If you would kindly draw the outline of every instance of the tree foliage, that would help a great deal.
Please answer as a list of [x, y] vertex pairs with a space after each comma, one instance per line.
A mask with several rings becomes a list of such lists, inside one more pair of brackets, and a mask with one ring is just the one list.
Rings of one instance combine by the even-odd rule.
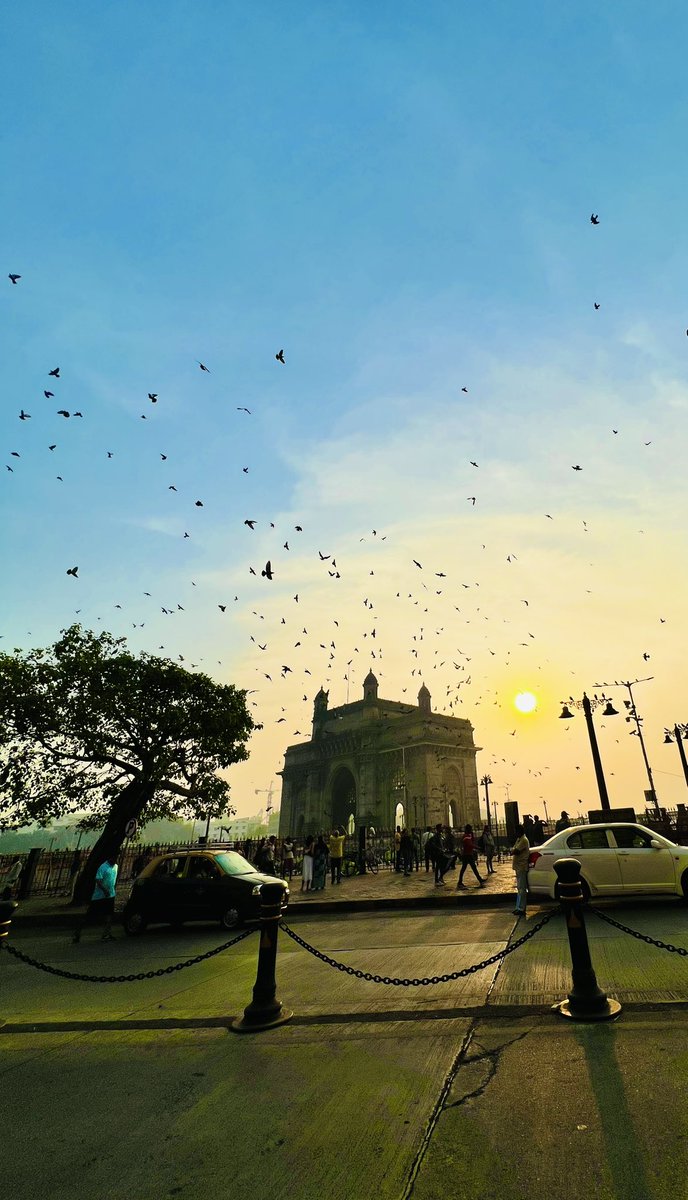
[[171, 661], [144, 653], [136, 656], [126, 650], [126, 640], [104, 632], [97, 634], [74, 625], [50, 648], [0, 655], [0, 828], [16, 828], [35, 822], [44, 825], [73, 814], [84, 827], [105, 827], [91, 858], [119, 849], [128, 819], [223, 817], [232, 813], [227, 782], [217, 773], [248, 757], [246, 743], [254, 727], [242, 690], [213, 682], [206, 674], [189, 672]]

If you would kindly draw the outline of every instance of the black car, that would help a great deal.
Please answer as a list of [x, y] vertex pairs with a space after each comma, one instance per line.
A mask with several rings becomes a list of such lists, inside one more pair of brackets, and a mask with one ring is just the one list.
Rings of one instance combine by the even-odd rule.
[[279, 878], [261, 873], [239, 853], [229, 850], [182, 850], [154, 857], [135, 881], [123, 913], [123, 923], [127, 934], [139, 934], [150, 923], [168, 923], [175, 927], [197, 920], [219, 920], [224, 929], [234, 929], [244, 922], [259, 918], [261, 889], [265, 883], [280, 884], [283, 890], [282, 911], [286, 910], [289, 894], [288, 884]]

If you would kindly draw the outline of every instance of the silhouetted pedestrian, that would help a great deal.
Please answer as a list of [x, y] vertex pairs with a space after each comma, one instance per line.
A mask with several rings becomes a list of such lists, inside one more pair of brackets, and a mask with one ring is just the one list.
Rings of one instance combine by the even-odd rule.
[[527, 904], [527, 884], [530, 848], [529, 841], [525, 833], [525, 828], [523, 823], [517, 827], [517, 837], [511, 851], [512, 863], [516, 878], [517, 897], [514, 915], [525, 916]]
[[496, 845], [494, 837], [487, 823], [483, 828], [482, 837], [482, 847], [486, 860], [486, 867], [487, 873], [494, 873], [494, 869], [492, 865], [493, 859], [495, 853]]
[[477, 857], [477, 851], [473, 834], [472, 826], [469, 824], [465, 824], [461, 848], [461, 859], [462, 863], [456, 888], [464, 888], [463, 878], [467, 867], [470, 867], [479, 882], [480, 887], [484, 886], [484, 881], [478, 872], [476, 863]]
[[100, 865], [96, 873], [94, 890], [86, 912], [74, 932], [73, 943], [79, 943], [83, 929], [86, 925], [97, 924], [105, 924], [102, 936], [103, 941], [115, 940], [112, 930], [112, 924], [115, 908], [115, 894], [118, 869], [116, 856], [112, 855]]

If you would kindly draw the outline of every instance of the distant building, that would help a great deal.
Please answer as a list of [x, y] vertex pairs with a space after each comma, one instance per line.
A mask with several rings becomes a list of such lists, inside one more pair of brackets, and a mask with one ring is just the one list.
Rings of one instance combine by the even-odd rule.
[[420, 688], [417, 705], [379, 698], [377, 677], [370, 671], [363, 684], [363, 700], [328, 709], [329, 694], [321, 688], [315, 699], [311, 741], [287, 747], [282, 776], [280, 834], [302, 834], [341, 825], [351, 832], [361, 824], [387, 829], [398, 825], [425, 826], [440, 822], [458, 827], [469, 821], [477, 826], [480, 818], [473, 728], [468, 720], [432, 713], [430, 693], [425, 685]]

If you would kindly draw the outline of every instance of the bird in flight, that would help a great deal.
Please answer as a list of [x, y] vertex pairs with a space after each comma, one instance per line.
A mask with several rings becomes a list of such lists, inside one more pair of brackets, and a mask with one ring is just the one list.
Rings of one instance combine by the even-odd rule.
[[245, 521], [244, 519], [244, 524], [250, 528], [252, 531], [254, 528], [256, 523], [256, 519], [246, 519]]
[[461, 388], [462, 392], [467, 394], [468, 392], [468, 388], [464, 386], [464, 387]]
[[582, 469], [583, 468], [579, 465], [573, 465], [572, 468], [575, 471], [581, 471]]
[[51, 444], [53, 445], [49, 445], [49, 450], [52, 451], [55, 449], [57, 444]]
[[198, 499], [195, 503], [195, 506], [200, 507], [202, 507], [204, 503], [199, 500]]
[[152, 403], [156, 403], [158, 399], [158, 394], [148, 393], [148, 397], [149, 399]]
[[249, 415], [251, 415], [251, 410], [250, 410], [246, 407], [237, 407], [237, 411], [244, 412], [248, 414]]
[[65, 410], [57, 410], [57, 415], [61, 415], [66, 418], [70, 418], [70, 414], [69, 411]]
[[24, 408], [22, 408], [19, 415], [19, 419], [23, 421], [31, 418], [31, 414], [25, 413], [23, 409]]
[[275, 355], [275, 359], [285, 365], [284, 351], [285, 350], [281, 349]]
[[208, 367], [199, 360], [196, 360], [201, 370], [205, 372], [210, 373]]
[[67, 575], [77, 578], [78, 576], [78, 565], [66, 570]]
[[474, 496], [473, 496], [465, 498], [470, 501], [471, 501], [473, 506], [475, 506], [476, 501], [476, 497]]
[[270, 560], [268, 560], [265, 565], [265, 569], [261, 571], [261, 576], [267, 578], [268, 580], [272, 580], [273, 574]]
[[55, 397], [53, 392], [48, 390], [44, 390], [44, 397], [47, 398], [51, 398]]
[[48, 372], [50, 377], [51, 376], [56, 378], [60, 378], [60, 368], [58, 367]]
[[21, 279], [21, 275], [13, 273], [9, 273], [8, 277], [12, 284], [16, 285], [19, 279]]
[[590, 217], [590, 221], [593, 225], [597, 225], [601, 222], [599, 222], [599, 217], [596, 213], [592, 213]]
[[166, 461], [168, 456], [164, 454], [160, 453], [160, 457], [162, 461]]
[[596, 302], [594, 302], [594, 308], [597, 312], [600, 308], [600, 304]]
[[477, 462], [476, 461], [470, 460], [470, 465], [474, 466], [476, 469], [478, 466]]

